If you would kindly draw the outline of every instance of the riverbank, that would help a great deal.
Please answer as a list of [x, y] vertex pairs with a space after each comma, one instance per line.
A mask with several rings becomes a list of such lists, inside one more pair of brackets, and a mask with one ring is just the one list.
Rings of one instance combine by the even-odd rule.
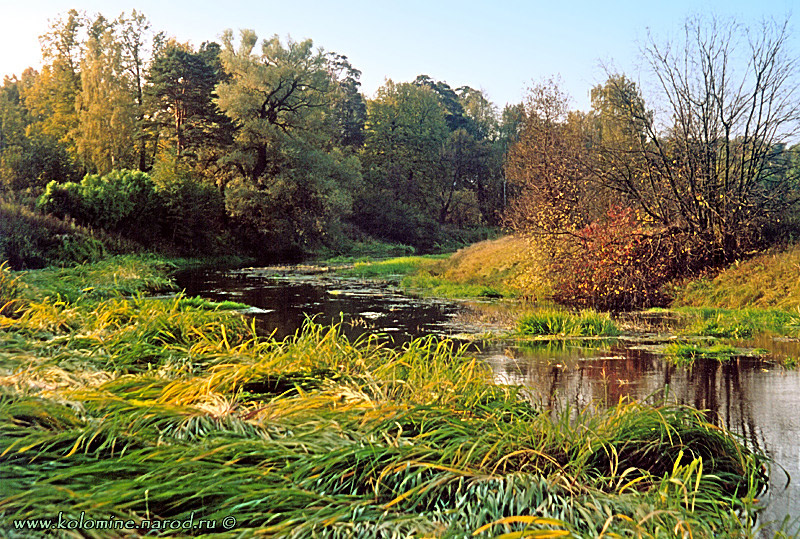
[[45, 275], [3, 273], [0, 364], [0, 438], [4, 491], [0, 509], [6, 530], [28, 519], [131, 520], [138, 526], [200, 518], [215, 521], [215, 531], [232, 535], [271, 534], [462, 536], [525, 531], [582, 537], [611, 533], [658, 536], [683, 530], [697, 537], [754, 536], [755, 501], [764, 485], [764, 455], [749, 452], [729, 432], [709, 423], [703, 415], [685, 406], [623, 402], [605, 411], [577, 410], [550, 413], [527, 404], [518, 387], [494, 385], [490, 369], [446, 341], [431, 338], [417, 340], [395, 350], [367, 336], [353, 343], [335, 329], [310, 324], [299, 334], [283, 341], [259, 336], [241, 315], [177, 297], [156, 298], [137, 296], [169, 289], [168, 267], [154, 260], [114, 265], [113, 258], [101, 273], [114, 276], [101, 287], [92, 266]]

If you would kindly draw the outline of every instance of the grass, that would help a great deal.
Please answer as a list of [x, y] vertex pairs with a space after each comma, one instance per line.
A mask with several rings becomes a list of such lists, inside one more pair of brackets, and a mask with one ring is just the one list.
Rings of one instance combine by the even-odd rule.
[[608, 314], [589, 310], [581, 311], [577, 313], [554, 309], [541, 309], [520, 317], [517, 323], [517, 333], [526, 336], [574, 336], [578, 337], [601, 336], [616, 336], [620, 333], [614, 322]]
[[353, 263], [352, 267], [348, 267], [338, 270], [337, 273], [342, 276], [369, 279], [393, 280], [398, 281], [405, 275], [418, 270], [447, 255], [425, 255], [423, 256], [410, 256], [398, 257], [381, 260], [373, 260], [368, 258], [356, 261]]
[[[748, 451], [732, 433], [708, 422], [702, 412], [683, 406], [624, 401], [607, 410], [540, 411], [523, 399], [521, 388], [494, 385], [490, 368], [447, 340], [421, 338], [395, 350], [373, 336], [350, 342], [337, 329], [310, 324], [285, 341], [259, 336], [244, 317], [178, 296], [162, 299], [123, 296], [166, 279], [165, 266], [150, 260], [148, 271], [123, 258], [98, 268], [86, 267], [75, 274], [45, 273], [25, 278], [24, 299], [24, 308], [0, 319], [0, 467], [2, 471], [0, 518], [7, 530], [19, 519], [56, 517], [162, 522], [166, 519], [215, 519], [220, 536], [453, 537], [512, 535], [595, 537], [602, 534], [659, 537], [688, 534], [694, 537], [755, 536], [756, 498], [765, 486], [765, 455]], [[139, 274], [110, 280], [113, 264], [139, 268]], [[107, 280], [102, 294], [86, 280], [97, 276]], [[218, 524], [232, 515], [236, 526], [228, 532]], [[180, 531], [160, 530], [163, 535], [180, 536]]]
[[523, 297], [530, 299], [546, 300], [551, 294], [549, 279], [545, 270], [545, 258], [541, 250], [532, 240], [513, 236], [507, 236], [494, 240], [487, 240], [467, 247], [440, 261], [425, 266], [404, 278], [401, 285], [416, 294], [427, 296], [452, 297]]
[[800, 245], [794, 245], [786, 249], [773, 251], [758, 255], [748, 260], [737, 262], [713, 277], [703, 277], [678, 288], [673, 306], [710, 307], [733, 309], [752, 308], [791, 311], [800, 308], [800, 281], [796, 278], [800, 270]]
[[761, 333], [770, 333], [784, 335], [798, 335], [800, 330], [800, 310], [793, 313], [774, 309], [727, 309], [707, 307], [700, 308], [694, 307], [682, 307], [675, 310], [687, 321], [687, 325], [680, 331], [685, 334], [735, 339], [746, 339]]
[[719, 344], [705, 345], [694, 343], [675, 342], [666, 346], [663, 353], [676, 364], [681, 365], [692, 365], [696, 359], [713, 359], [719, 361], [729, 360], [733, 357], [744, 353], [739, 348], [724, 344]]

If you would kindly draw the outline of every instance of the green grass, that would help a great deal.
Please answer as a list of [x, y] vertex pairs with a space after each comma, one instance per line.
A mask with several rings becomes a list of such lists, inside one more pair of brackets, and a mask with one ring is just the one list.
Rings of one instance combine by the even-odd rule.
[[542, 309], [519, 317], [517, 324], [517, 331], [518, 335], [535, 336], [575, 336], [579, 337], [600, 336], [617, 336], [619, 331], [609, 314], [586, 310], [575, 313], [561, 310], [549, 309]]
[[478, 284], [461, 283], [450, 281], [443, 277], [438, 277], [425, 270], [420, 270], [412, 274], [405, 276], [400, 284], [402, 288], [415, 294], [428, 297], [457, 298], [495, 298], [513, 295], [505, 288], [497, 288], [493, 286]]
[[63, 301], [74, 302], [80, 299], [95, 299], [111, 297], [118, 295], [133, 295], [139, 293], [153, 293], [174, 290], [175, 286], [168, 277], [168, 273], [177, 267], [161, 258], [145, 255], [121, 255], [108, 258], [95, 263], [63, 268], [49, 268], [25, 272], [21, 277], [22, 282], [31, 291], [29, 295], [23, 292], [22, 296], [60, 297]]
[[772, 309], [727, 309], [706, 307], [702, 308], [692, 307], [682, 307], [675, 310], [687, 319], [687, 325], [680, 331], [685, 334], [735, 339], [746, 339], [761, 333], [769, 333], [785, 335], [798, 335], [800, 330], [800, 311], [790, 312]]
[[341, 276], [371, 279], [394, 280], [398, 281], [405, 275], [426, 266], [430, 264], [435, 260], [440, 259], [448, 255], [426, 255], [422, 256], [408, 256], [385, 259], [386, 260], [374, 260], [368, 259], [357, 261], [350, 267], [340, 269], [336, 272]]
[[[765, 489], [766, 456], [749, 450], [729, 431], [709, 423], [703, 413], [684, 406], [623, 401], [608, 410], [541, 411], [526, 401], [522, 388], [494, 385], [490, 368], [447, 340], [424, 337], [395, 350], [373, 336], [350, 342], [338, 329], [311, 324], [285, 341], [259, 336], [244, 317], [177, 296], [163, 299], [87, 293], [74, 300], [55, 297], [48, 279], [28, 283], [25, 302], [23, 309], [0, 319], [0, 465], [3, 476], [0, 517], [6, 530], [15, 519], [52, 517], [147, 520], [236, 517], [233, 530], [213, 529], [222, 536], [455, 537], [513, 535], [595, 537], [602, 535], [665, 537], [686, 533], [696, 537], [755, 537], [756, 497]], [[89, 278], [116, 273], [107, 266], [69, 275], [74, 290], [90, 288]], [[123, 290], [147, 288], [148, 279], [113, 279]], [[180, 531], [161, 530], [166, 536], [182, 536]], [[148, 261], [156, 275], [164, 268]]]

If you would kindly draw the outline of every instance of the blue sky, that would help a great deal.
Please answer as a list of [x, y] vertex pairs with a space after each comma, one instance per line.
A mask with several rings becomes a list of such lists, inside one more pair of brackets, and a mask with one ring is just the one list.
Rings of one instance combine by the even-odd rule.
[[[196, 45], [217, 38], [224, 29], [252, 28], [262, 37], [291, 35], [294, 39], [312, 38], [316, 45], [348, 56], [354, 66], [362, 71], [362, 88], [369, 97], [388, 78], [403, 82], [423, 73], [456, 87], [466, 85], [485, 90], [493, 102], [502, 108], [505, 103], [521, 101], [531, 83], [559, 75], [564, 89], [572, 96], [574, 108], [588, 109], [590, 88], [604, 80], [603, 63], [626, 73], [635, 80], [646, 78], [646, 72], [640, 72], [639, 49], [649, 30], [659, 41], [676, 36], [689, 16], [712, 13], [750, 24], [770, 17], [782, 20], [790, 13], [796, 0], [764, 0], [759, 2], [738, 0], [675, 0], [664, 2], [612, 1], [572, 2], [564, 0], [532, 1], [414, 0], [392, 1], [339, 0], [335, 1], [302, 0], [298, 2], [263, 0], [255, 2], [142, 0], [135, 2], [114, 0], [74, 2], [58, 0], [18, 0], [3, 6], [0, 21], [0, 76], [17, 74], [30, 65], [40, 65], [38, 36], [48, 29], [48, 19], [55, 19], [72, 7], [91, 14], [99, 12], [110, 18], [134, 8], [146, 14], [155, 29]], [[794, 57], [800, 58], [800, 14], [793, 14], [792, 25], [795, 29], [790, 43]]]

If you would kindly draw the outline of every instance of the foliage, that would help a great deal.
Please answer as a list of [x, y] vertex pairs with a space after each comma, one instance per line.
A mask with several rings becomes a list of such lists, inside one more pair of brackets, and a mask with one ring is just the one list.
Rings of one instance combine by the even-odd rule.
[[174, 245], [192, 252], [214, 252], [215, 242], [220, 231], [225, 217], [225, 205], [222, 195], [216, 187], [200, 179], [186, 166], [182, 164], [176, 156], [162, 156], [155, 164], [152, 171], [152, 179], [163, 208], [161, 227], [161, 235]]
[[[189, 307], [181, 297], [165, 299], [87, 297], [75, 303], [35, 295], [18, 320], [0, 323], [6, 346], [1, 354], [3, 394], [0, 398], [0, 459], [4, 469], [3, 525], [14, 519], [58, 515], [146, 520], [236, 517], [236, 534], [355, 536], [459, 536], [486, 532], [563, 531], [582, 538], [603, 534], [671, 536], [677, 527], [697, 537], [745, 535], [754, 526], [754, 499], [765, 485], [763, 454], [749, 452], [729, 431], [709, 423], [701, 412], [682, 406], [624, 402], [606, 411], [585, 410], [542, 413], [523, 399], [520, 388], [493, 385], [490, 370], [448, 342], [428, 337], [391, 350], [372, 337], [349, 343], [336, 329], [310, 325], [284, 342], [261, 337], [238, 315]], [[91, 284], [77, 279], [75, 290]]]
[[41, 215], [18, 204], [0, 201], [0, 261], [6, 260], [13, 269], [39, 268], [52, 264], [71, 264], [98, 261], [110, 252], [134, 251], [138, 248], [129, 242], [76, 225], [49, 215]]
[[576, 233], [577, 241], [562, 244], [563, 250], [555, 254], [552, 273], [555, 277], [553, 299], [566, 305], [618, 311], [643, 307], [662, 306], [668, 304], [668, 298], [663, 290], [664, 285], [686, 268], [680, 265], [685, 249], [675, 238], [664, 238], [652, 234], [639, 216], [631, 208], [621, 209], [609, 209], [606, 220], [593, 223]]
[[619, 330], [608, 314], [601, 314], [594, 311], [586, 310], [576, 313], [558, 310], [538, 310], [519, 318], [517, 325], [517, 332], [522, 335], [545, 336], [614, 336], [619, 334]]
[[86, 175], [79, 184], [70, 182], [63, 184], [50, 182], [37, 203], [42, 210], [60, 217], [72, 217], [82, 224], [97, 227], [138, 239], [150, 239], [158, 230], [162, 215], [161, 199], [156, 192], [155, 184], [147, 173], [127, 170], [115, 170], [104, 176], [94, 175]]

